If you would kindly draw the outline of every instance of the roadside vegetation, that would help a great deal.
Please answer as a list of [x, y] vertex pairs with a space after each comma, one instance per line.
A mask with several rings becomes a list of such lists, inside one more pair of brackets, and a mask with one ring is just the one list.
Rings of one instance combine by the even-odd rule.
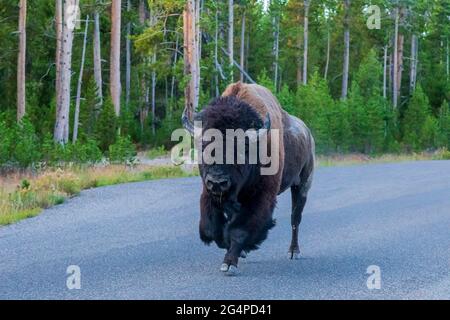
[[11, 224], [23, 219], [36, 216], [44, 209], [63, 203], [68, 198], [78, 195], [82, 190], [111, 185], [126, 183], [169, 178], [187, 177], [197, 175], [196, 169], [191, 172], [183, 170], [182, 167], [168, 166], [150, 166], [138, 165], [132, 166], [116, 165], [90, 167], [74, 166], [47, 169], [38, 173], [26, 172], [18, 172], [1, 177], [0, 192], [0, 225]]
[[[76, 196], [83, 190], [111, 185], [152, 180], [197, 176], [199, 170], [195, 167], [191, 170], [186, 170], [181, 166], [160, 165], [156, 163], [152, 165], [99, 164], [92, 166], [74, 164], [65, 166], [42, 169], [38, 171], [26, 170], [11, 172], [0, 177], [0, 226], [15, 223], [21, 220], [37, 216], [43, 210], [63, 203], [69, 198]], [[352, 154], [318, 155], [317, 160], [317, 167], [345, 166], [363, 164], [427, 160], [450, 160], [450, 151], [444, 148], [433, 152], [423, 152], [407, 154], [386, 154], [375, 156], [370, 156], [362, 154]], [[167, 151], [161, 148], [151, 150], [146, 153], [148, 158], [168, 158]]]

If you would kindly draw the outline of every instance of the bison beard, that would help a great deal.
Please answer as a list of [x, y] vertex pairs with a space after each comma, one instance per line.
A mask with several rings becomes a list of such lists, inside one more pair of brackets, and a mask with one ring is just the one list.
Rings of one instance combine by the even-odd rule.
[[[283, 111], [276, 99], [266, 88], [256, 85], [237, 83], [229, 86], [222, 97], [211, 102], [207, 108], [195, 117], [203, 123], [203, 130], [214, 128], [225, 134], [227, 129], [258, 129], [264, 126], [264, 120], [268, 114], [271, 120], [271, 129], [276, 129], [280, 131], [279, 141], [270, 141], [270, 136], [267, 143], [277, 143], [279, 147], [280, 168], [276, 174], [270, 176], [260, 175], [261, 164], [217, 165], [199, 165], [203, 183], [203, 190], [200, 202], [201, 213], [200, 226], [200, 239], [207, 244], [214, 242], [221, 248], [227, 250], [221, 270], [231, 275], [236, 273], [239, 258], [256, 249], [267, 237], [269, 230], [275, 226], [273, 215], [277, 195], [291, 187], [292, 199], [292, 241], [289, 250], [289, 259], [297, 258], [299, 253], [298, 238], [298, 229], [309, 189], [311, 185], [314, 166], [314, 141], [310, 132], [303, 122]], [[220, 192], [210, 186], [217, 182], [224, 185], [219, 185]], [[185, 124], [186, 128], [192, 128], [192, 124]]]

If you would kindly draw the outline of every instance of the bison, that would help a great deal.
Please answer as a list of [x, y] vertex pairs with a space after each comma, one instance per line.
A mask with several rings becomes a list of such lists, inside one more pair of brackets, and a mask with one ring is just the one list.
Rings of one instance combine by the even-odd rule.
[[[202, 130], [215, 129], [225, 134], [227, 129], [258, 130], [279, 130], [278, 138], [273, 141], [270, 134], [265, 143], [277, 146], [279, 163], [277, 171], [270, 175], [262, 175], [260, 169], [265, 166], [259, 160], [255, 163], [233, 164], [226, 163], [200, 164], [199, 168], [203, 184], [203, 190], [200, 201], [201, 215], [199, 230], [201, 240], [208, 245], [214, 241], [218, 247], [227, 250], [220, 270], [229, 275], [237, 274], [238, 258], [245, 258], [248, 252], [257, 249], [266, 238], [270, 229], [275, 226], [273, 213], [278, 195], [290, 188], [292, 196], [292, 212], [291, 216], [292, 238], [288, 253], [290, 259], [299, 259], [298, 231], [303, 211], [312, 182], [315, 158], [315, 143], [311, 132], [302, 121], [284, 111], [277, 100], [268, 89], [259, 85], [238, 82], [229, 86], [221, 97], [214, 100], [202, 111], [194, 115], [195, 120], [202, 123]], [[186, 110], [183, 116], [183, 126], [194, 135], [194, 122], [189, 119]], [[202, 141], [203, 148], [207, 148], [208, 142]], [[249, 153], [245, 153], [246, 161]], [[226, 146], [227, 140], [222, 142]]]

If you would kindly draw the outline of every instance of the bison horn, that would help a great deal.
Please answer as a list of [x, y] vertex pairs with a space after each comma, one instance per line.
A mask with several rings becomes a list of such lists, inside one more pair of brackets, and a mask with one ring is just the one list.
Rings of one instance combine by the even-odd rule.
[[[194, 133], [195, 127], [194, 123], [190, 118], [187, 113], [187, 109], [186, 108], [183, 112], [182, 119], [182, 123], [184, 128], [193, 136], [194, 136]], [[200, 118], [201, 114], [201, 112], [199, 113], [194, 113], [193, 115], [193, 119], [197, 119]]]

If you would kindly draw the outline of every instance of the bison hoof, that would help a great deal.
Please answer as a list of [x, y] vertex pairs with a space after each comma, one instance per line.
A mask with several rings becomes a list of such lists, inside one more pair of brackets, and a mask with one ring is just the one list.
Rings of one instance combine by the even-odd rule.
[[244, 258], [243, 259], [247, 258], [247, 253], [243, 251], [242, 251], [240, 255], [240, 258]]
[[288, 254], [288, 258], [291, 260], [299, 260], [300, 258], [300, 253], [295, 251], [289, 251]]
[[220, 271], [223, 272], [225, 275], [230, 276], [234, 276], [238, 275], [238, 269], [237, 267], [233, 265], [229, 265], [225, 263], [221, 265]]

